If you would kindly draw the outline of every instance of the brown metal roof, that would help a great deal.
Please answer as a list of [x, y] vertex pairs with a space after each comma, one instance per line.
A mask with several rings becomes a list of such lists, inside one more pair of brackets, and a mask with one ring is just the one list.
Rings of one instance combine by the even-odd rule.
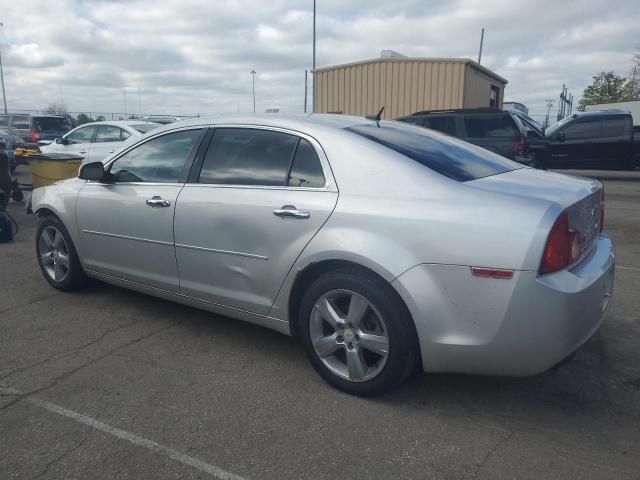
[[399, 62], [411, 62], [420, 63], [439, 62], [460, 63], [467, 64], [491, 77], [504, 85], [509, 81], [489, 69], [468, 58], [431, 58], [409, 57], [404, 58], [400, 57], [397, 58], [378, 58], [342, 64], [318, 68], [317, 68], [311, 72], [323, 72], [360, 65], [368, 64], [390, 62], [388, 63]]

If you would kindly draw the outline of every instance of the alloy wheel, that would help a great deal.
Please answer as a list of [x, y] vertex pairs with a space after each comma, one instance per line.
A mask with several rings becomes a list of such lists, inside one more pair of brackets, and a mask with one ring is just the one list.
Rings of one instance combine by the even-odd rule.
[[41, 232], [38, 243], [38, 251], [43, 268], [49, 277], [56, 282], [63, 282], [67, 277], [69, 270], [69, 249], [61, 232], [53, 226], [46, 226]]
[[389, 338], [384, 319], [366, 298], [350, 290], [332, 290], [321, 296], [314, 305], [310, 318], [310, 338], [315, 351], [321, 361], [331, 372], [340, 377], [353, 382], [364, 382], [372, 379], [380, 373], [386, 364], [389, 354]]

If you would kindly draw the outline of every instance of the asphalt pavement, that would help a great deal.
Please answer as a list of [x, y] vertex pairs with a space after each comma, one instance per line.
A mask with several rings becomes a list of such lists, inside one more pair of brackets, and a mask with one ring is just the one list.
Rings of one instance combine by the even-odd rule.
[[352, 397], [330, 388], [310, 367], [297, 340], [248, 324], [100, 283], [78, 293], [66, 294], [53, 290], [41, 276], [34, 254], [36, 217], [24, 215], [24, 204], [11, 204], [9, 210], [21, 226], [15, 242], [0, 245], [0, 479], [179, 479], [191, 478], [266, 479], [407, 478], [426, 479], [640, 479], [640, 271], [640, 172], [579, 172], [603, 179], [607, 189], [606, 231], [616, 240], [617, 266], [613, 304], [604, 326], [573, 360], [555, 370], [530, 378], [504, 378], [443, 374], [419, 375], [385, 397], [370, 399]]

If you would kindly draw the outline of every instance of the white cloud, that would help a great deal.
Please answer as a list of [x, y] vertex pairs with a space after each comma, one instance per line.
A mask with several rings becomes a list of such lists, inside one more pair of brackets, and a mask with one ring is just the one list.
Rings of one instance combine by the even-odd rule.
[[[61, 98], [74, 111], [123, 111], [126, 88], [128, 112], [194, 114], [251, 111], [251, 69], [256, 69], [257, 110], [278, 106], [282, 111], [299, 112], [303, 107], [304, 70], [311, 68], [311, 0], [248, 0], [159, 2], [155, 0], [110, 1], [106, 0], [24, 0], [3, 7], [1, 20], [6, 24], [0, 35], [9, 108], [41, 108]], [[631, 56], [640, 39], [637, 29], [640, 19], [636, 0], [609, 2], [602, 0], [551, 1], [475, 0], [398, 0], [394, 2], [371, 0], [318, 0], [318, 67], [376, 57], [382, 49], [391, 48], [411, 56], [476, 57], [481, 27], [486, 28], [483, 64], [510, 80], [505, 98], [527, 103], [535, 114], [545, 112], [544, 99], [556, 99], [564, 82], [578, 99], [582, 90], [591, 80], [591, 76], [604, 69], [627, 75], [631, 67]]]

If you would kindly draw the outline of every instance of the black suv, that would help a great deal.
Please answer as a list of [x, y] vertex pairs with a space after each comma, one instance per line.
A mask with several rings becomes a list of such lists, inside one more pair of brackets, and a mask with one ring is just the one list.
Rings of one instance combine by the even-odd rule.
[[0, 114], [0, 129], [10, 134], [20, 137], [25, 143], [36, 143], [43, 140], [53, 140], [58, 137], [62, 136], [73, 128], [69, 119], [63, 116], [49, 115], [41, 115], [19, 114], [16, 113], [12, 114]]
[[535, 165], [535, 156], [529, 147], [530, 140], [543, 138], [542, 127], [529, 117], [516, 111], [505, 111], [494, 108], [478, 108], [474, 109], [465, 109], [426, 111], [417, 112], [408, 116], [399, 118], [396, 120], [414, 124], [439, 131], [479, 146], [503, 156], [527, 165]]

